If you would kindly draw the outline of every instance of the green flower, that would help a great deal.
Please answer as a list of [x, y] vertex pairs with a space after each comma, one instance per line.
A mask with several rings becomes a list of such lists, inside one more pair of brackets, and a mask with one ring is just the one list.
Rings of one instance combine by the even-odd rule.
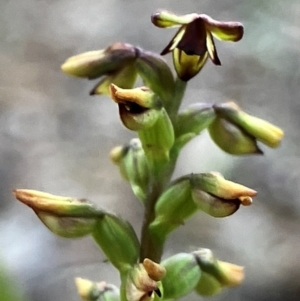
[[172, 52], [174, 65], [178, 76], [182, 81], [187, 81], [194, 77], [202, 68], [209, 57], [215, 65], [221, 65], [216, 49], [213, 36], [221, 40], [228, 41], [238, 41], [242, 38], [244, 30], [242, 24], [238, 22], [221, 22], [213, 19], [207, 15], [194, 13], [181, 16], [177, 16], [171, 12], [163, 11], [159, 11], [151, 16], [152, 23], [156, 26], [164, 28], [169, 27], [180, 27], [174, 37], [161, 53], [163, 55]]

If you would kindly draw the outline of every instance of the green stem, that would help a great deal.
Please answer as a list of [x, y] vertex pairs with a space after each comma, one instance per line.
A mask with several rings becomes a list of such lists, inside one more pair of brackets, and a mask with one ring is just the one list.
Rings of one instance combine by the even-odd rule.
[[173, 126], [176, 121], [177, 115], [182, 102], [183, 97], [188, 83], [183, 81], [177, 77], [175, 83], [175, 89], [174, 93], [173, 98], [168, 104], [168, 106], [166, 109], [173, 124]]
[[144, 220], [142, 228], [141, 238], [140, 261], [142, 262], [144, 258], [148, 258], [156, 262], [160, 262], [163, 250], [163, 242], [161, 242], [155, 237], [152, 234], [149, 230], [149, 225], [153, 220], [155, 216], [155, 205], [157, 200], [163, 191], [165, 186], [165, 183], [169, 180], [167, 176], [163, 178], [161, 174], [153, 174], [148, 194], [145, 205], [145, 209]]
[[[169, 162], [162, 162], [158, 164], [153, 164], [152, 175], [146, 200], [145, 205], [144, 221], [142, 227], [141, 238], [140, 261], [142, 262], [144, 258], [148, 258], [156, 262], [160, 262], [163, 250], [165, 239], [160, 238], [149, 230], [149, 226], [155, 217], [155, 204], [169, 182], [175, 167], [177, 156], [172, 153]], [[168, 113], [173, 125], [176, 123], [177, 114], [183, 98], [187, 84], [188, 83], [184, 82], [177, 78], [176, 81], [174, 95], [166, 109]]]

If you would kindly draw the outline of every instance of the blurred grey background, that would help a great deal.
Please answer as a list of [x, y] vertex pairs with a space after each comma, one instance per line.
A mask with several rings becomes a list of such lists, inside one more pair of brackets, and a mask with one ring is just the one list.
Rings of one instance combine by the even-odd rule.
[[[199, 213], [171, 236], [167, 243], [165, 256], [202, 247], [209, 247], [222, 259], [246, 266], [246, 279], [242, 286], [227, 291], [209, 300], [277, 301], [300, 300], [300, 204], [299, 200], [300, 188], [300, 117], [299, 87], [300, 83], [300, 0], [251, 0], [168, 0], [58, 0], [54, 1], [30, 0], [1, 0], [0, 6], [0, 257], [15, 279], [15, 289], [19, 288], [27, 301], [79, 300], [72, 280], [76, 276], [119, 283], [117, 272], [106, 261], [104, 256], [90, 238], [71, 240], [57, 238], [42, 225], [32, 211], [15, 201], [10, 191], [15, 188], [31, 188], [57, 194], [88, 198], [103, 207], [120, 213], [134, 224], [137, 232], [141, 224], [142, 206], [133, 198], [129, 187], [119, 177], [117, 168], [109, 162], [108, 153], [112, 147], [126, 142], [135, 135], [124, 128], [119, 121], [117, 107], [107, 97], [90, 97], [88, 93], [94, 83], [65, 76], [60, 70], [60, 65], [69, 56], [90, 50], [102, 49], [116, 41], [128, 42], [156, 52], [163, 49], [176, 31], [157, 29], [150, 24], [150, 14], [158, 8], [165, 8], [181, 14], [192, 12], [206, 13], [219, 20], [236, 20], [245, 23], [245, 37], [237, 44], [215, 41], [223, 67], [217, 67], [208, 62], [202, 73], [190, 82], [184, 104], [196, 102], [221, 102], [234, 99], [244, 110], [274, 123], [283, 128], [286, 134], [282, 146], [276, 150], [264, 148], [265, 156], [232, 157], [219, 150], [205, 134], [194, 140], [183, 150], [174, 177], [187, 173], [216, 170], [221, 172], [228, 178], [258, 190], [259, 194], [252, 207], [242, 208], [234, 215], [225, 219], [215, 219]], [[199, 300], [198, 296], [192, 295], [185, 300]]]

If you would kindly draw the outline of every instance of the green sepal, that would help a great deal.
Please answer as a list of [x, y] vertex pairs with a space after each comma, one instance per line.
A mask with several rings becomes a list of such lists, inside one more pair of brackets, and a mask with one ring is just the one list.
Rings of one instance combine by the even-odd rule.
[[140, 245], [137, 237], [135, 232], [130, 223], [121, 219], [120, 217], [106, 213], [103, 217], [98, 219], [93, 232], [93, 236], [98, 245], [99, 245], [107, 257], [110, 262], [120, 271], [125, 271], [136, 263], [138, 259]]
[[92, 232], [96, 223], [97, 218], [104, 216], [104, 211], [95, 207], [94, 205], [86, 200], [54, 195], [40, 191], [25, 189], [15, 189], [13, 192], [17, 199], [32, 209], [37, 215], [47, 228], [55, 234], [67, 238], [75, 238], [84, 236]]
[[94, 229], [96, 222], [96, 218], [65, 217], [61, 217], [55, 216], [51, 214], [43, 212], [35, 212], [39, 218], [48, 229], [55, 234], [62, 237], [67, 238], [79, 238], [92, 233]]
[[215, 117], [215, 113], [213, 108], [211, 104], [201, 103], [196, 103], [186, 108], [186, 109], [178, 114], [176, 123], [175, 130], [176, 137], [179, 137], [188, 133], [193, 133], [199, 135], [204, 129], [208, 127]]
[[174, 77], [167, 63], [159, 56], [151, 52], [140, 50], [138, 57], [135, 62], [136, 69], [146, 86], [147, 86], [156, 94], [160, 97], [164, 104], [172, 98], [175, 88], [175, 84]]
[[138, 138], [133, 138], [129, 144], [122, 147], [117, 147], [112, 150], [110, 154], [111, 160], [119, 167], [120, 173], [124, 179], [130, 183], [132, 190], [136, 196], [140, 201], [144, 202], [147, 194], [150, 173], [147, 159], [146, 157], [140, 141]]
[[166, 235], [179, 226], [183, 224], [186, 219], [197, 211], [197, 207], [192, 198], [191, 193], [191, 188], [189, 175], [178, 179], [170, 184], [169, 186], [158, 199], [155, 206], [155, 217], [153, 221], [149, 226], [149, 230], [155, 234], [156, 236], [164, 238]]
[[195, 204], [196, 204], [197, 208], [211, 216], [220, 218], [222, 217], [226, 217], [233, 214], [234, 213], [238, 210], [240, 206], [240, 202], [238, 199], [230, 200], [219, 198], [206, 192], [199, 189], [192, 189], [192, 197]]
[[278, 127], [264, 120], [248, 114], [242, 111], [236, 104], [231, 102], [232, 103], [226, 103], [214, 106], [216, 113], [221, 117], [231, 122], [248, 134], [264, 144], [270, 147], [274, 148], [278, 147], [281, 141], [284, 134], [282, 130]]
[[209, 126], [208, 130], [211, 137], [214, 142], [224, 151], [230, 154], [235, 155], [260, 154], [262, 154], [262, 152], [257, 145], [255, 138], [234, 124], [230, 122], [225, 119], [217, 117]]
[[173, 300], [185, 296], [194, 290], [196, 286], [199, 281], [201, 274], [201, 270], [196, 260], [194, 255], [190, 253], [179, 253], [168, 258], [161, 262], [161, 264], [166, 270], [166, 276], [162, 280], [162, 285], [164, 289], [164, 300]]
[[138, 134], [147, 157], [154, 161], [161, 161], [165, 162], [169, 160], [169, 153], [174, 143], [174, 131], [172, 123], [165, 109], [162, 108], [157, 112], [159, 115], [156, 122], [153, 126], [146, 129], [138, 131]]
[[136, 81], [137, 77], [137, 72], [136, 72], [134, 64], [129, 64], [118, 70], [106, 76], [99, 81], [90, 92], [90, 95], [96, 95], [109, 94], [110, 92], [109, 88], [111, 83], [115, 84], [121, 88], [128, 89], [133, 87]]
[[202, 271], [200, 279], [195, 289], [196, 293], [202, 296], [212, 296], [217, 294], [221, 292], [222, 288], [221, 284], [211, 275], [210, 274], [203, 271]]

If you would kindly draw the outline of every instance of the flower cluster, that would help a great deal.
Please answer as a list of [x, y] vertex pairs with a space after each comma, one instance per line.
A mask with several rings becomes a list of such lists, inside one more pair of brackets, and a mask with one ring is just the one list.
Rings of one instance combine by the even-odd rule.
[[[207, 249], [200, 249], [194, 252], [176, 254], [162, 261], [164, 244], [169, 234], [183, 224], [192, 215], [200, 211], [216, 218], [224, 218], [233, 214], [242, 206], [250, 206], [257, 192], [253, 189], [226, 179], [217, 172], [190, 173], [171, 181], [176, 162], [181, 150], [187, 143], [206, 129], [214, 142], [224, 151], [233, 155], [263, 154], [260, 143], [272, 148], [279, 147], [284, 131], [270, 123], [244, 112], [233, 101], [221, 104], [197, 103], [179, 111], [187, 83], [199, 73], [209, 58], [216, 65], [221, 65], [213, 37], [226, 41], [239, 41], [243, 36], [243, 25], [238, 22], [219, 22], [204, 14], [191, 14], [180, 16], [167, 11], [158, 11], [152, 15], [152, 23], [161, 28], [180, 27], [161, 55], [172, 52], [176, 78], [169, 66], [159, 55], [125, 43], [116, 43], [102, 50], [92, 51], [70, 57], [62, 66], [63, 72], [73, 76], [99, 80], [89, 94], [94, 95], [107, 94], [118, 107], [120, 119], [124, 126], [138, 135], [127, 144], [115, 147], [110, 153], [111, 161], [119, 168], [121, 176], [129, 183], [134, 194], [144, 207], [144, 218], [140, 240], [130, 223], [118, 216], [81, 199], [58, 196], [34, 190], [18, 189], [13, 192], [17, 199], [32, 208], [42, 222], [54, 233], [63, 237], [74, 238], [91, 235], [113, 265], [120, 272], [121, 288], [102, 282], [97, 283], [81, 278], [75, 279], [79, 295], [84, 301], [130, 301], [175, 300], [193, 292], [203, 296], [209, 296], [219, 293], [224, 288], [239, 285], [244, 277], [243, 267], [219, 260]], [[143, 86], [136, 87], [138, 76], [143, 82]]]

